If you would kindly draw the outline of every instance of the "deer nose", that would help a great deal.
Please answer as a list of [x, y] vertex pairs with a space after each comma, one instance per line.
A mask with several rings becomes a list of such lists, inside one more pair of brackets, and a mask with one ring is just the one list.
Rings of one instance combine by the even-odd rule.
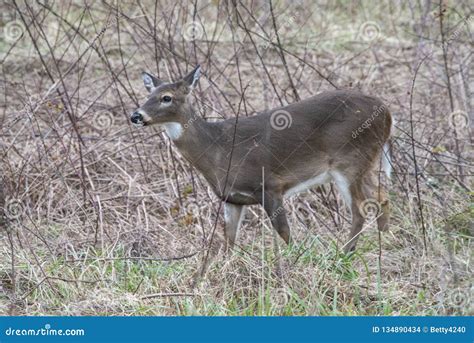
[[143, 119], [142, 114], [137, 111], [135, 111], [131, 116], [131, 122], [135, 124], [138, 124], [143, 122]]

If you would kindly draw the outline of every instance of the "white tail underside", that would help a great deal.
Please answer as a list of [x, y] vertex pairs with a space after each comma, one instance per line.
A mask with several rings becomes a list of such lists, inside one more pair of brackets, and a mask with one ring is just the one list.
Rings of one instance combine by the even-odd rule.
[[[387, 176], [388, 179], [390, 179], [392, 170], [392, 162], [390, 150], [390, 142], [388, 141], [384, 144], [383, 148], [382, 159], [382, 168]], [[392, 115], [392, 121], [390, 133], [390, 137], [393, 137], [395, 125], [396, 123], [395, 119]]]
[[390, 146], [388, 142], [386, 143], [385, 143], [383, 147], [382, 160], [382, 168], [389, 179], [390, 179], [391, 175], [392, 168], [392, 164], [390, 152]]

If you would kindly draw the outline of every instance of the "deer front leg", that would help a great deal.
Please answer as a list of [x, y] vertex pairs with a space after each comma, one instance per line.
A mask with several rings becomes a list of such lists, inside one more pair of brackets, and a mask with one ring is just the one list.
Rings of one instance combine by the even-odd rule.
[[228, 249], [232, 249], [234, 245], [237, 233], [245, 213], [245, 208], [241, 205], [236, 205], [225, 201], [224, 206], [225, 231], [226, 244]]
[[271, 221], [273, 227], [284, 241], [289, 245], [291, 241], [290, 230], [287, 219], [284, 207], [283, 206], [283, 200], [281, 196], [265, 194], [265, 198], [263, 202], [264, 208]]

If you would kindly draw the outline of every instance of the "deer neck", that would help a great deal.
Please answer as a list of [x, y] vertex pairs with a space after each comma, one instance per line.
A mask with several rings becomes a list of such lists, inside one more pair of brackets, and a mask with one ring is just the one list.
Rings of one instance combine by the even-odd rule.
[[205, 168], [213, 154], [214, 144], [214, 140], [218, 134], [215, 125], [204, 120], [196, 113], [189, 104], [180, 116], [179, 121], [167, 123], [163, 125], [168, 135], [177, 147], [182, 155], [193, 165], [202, 172], [205, 173]]

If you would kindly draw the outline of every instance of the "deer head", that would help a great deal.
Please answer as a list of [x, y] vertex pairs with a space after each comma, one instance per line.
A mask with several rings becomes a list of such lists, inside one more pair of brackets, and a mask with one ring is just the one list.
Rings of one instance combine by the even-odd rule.
[[146, 72], [142, 72], [142, 78], [145, 86], [149, 93], [147, 100], [143, 105], [133, 112], [131, 119], [132, 123], [141, 126], [146, 126], [155, 124], [184, 123], [189, 120], [191, 105], [189, 95], [196, 85], [200, 75], [200, 66], [198, 65], [187, 75], [180, 80], [173, 83], [167, 83], [152, 75]]

